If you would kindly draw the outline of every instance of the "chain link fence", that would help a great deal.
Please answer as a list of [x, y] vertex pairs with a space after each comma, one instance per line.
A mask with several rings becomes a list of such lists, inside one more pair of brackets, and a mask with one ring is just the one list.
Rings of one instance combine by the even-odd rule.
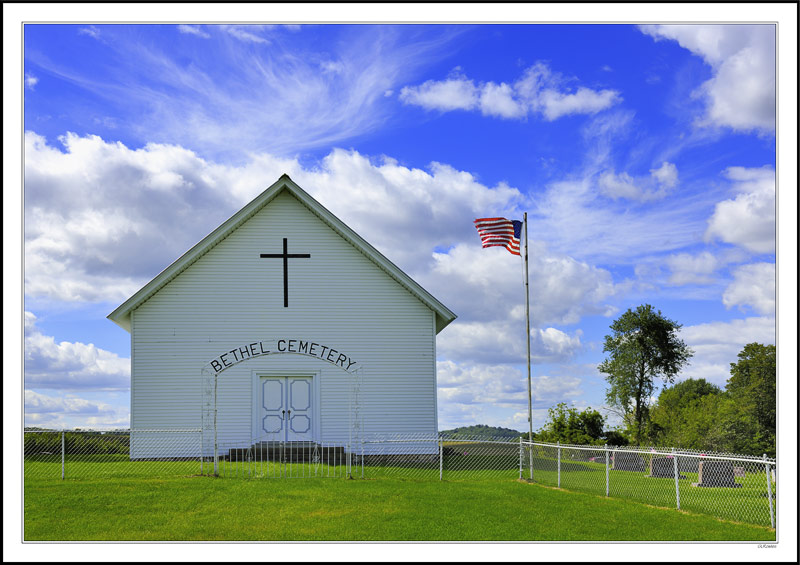
[[710, 515], [729, 520], [775, 527], [777, 496], [776, 459], [733, 454], [632, 446], [622, 447], [555, 444], [504, 438], [447, 438], [434, 434], [386, 434], [365, 436], [352, 445], [330, 442], [274, 442], [257, 440], [219, 443], [216, 470], [213, 458], [201, 457], [201, 429], [169, 430], [80, 431], [25, 430], [24, 435], [24, 481], [126, 477], [153, 477], [211, 475], [244, 478], [371, 478], [389, 477], [420, 480], [531, 479], [535, 482], [564, 489], [623, 499]]
[[386, 476], [420, 479], [438, 479], [443, 480], [503, 478], [508, 479], [518, 478], [520, 474], [522, 451], [520, 441], [510, 441], [506, 438], [495, 439], [479, 438], [444, 438], [436, 434], [386, 434], [369, 436], [363, 440], [364, 451], [362, 475], [367, 478]]
[[195, 475], [202, 472], [202, 462], [200, 456], [201, 438], [199, 429], [180, 429], [158, 430], [145, 430], [102, 431], [92, 430], [57, 431], [51, 430], [25, 430], [24, 435], [24, 476], [26, 481], [46, 479], [76, 479], [122, 477], [155, 477]]
[[362, 477], [373, 478], [387, 476], [420, 480], [499, 479], [531, 479], [535, 482], [569, 490], [632, 500], [657, 506], [674, 508], [740, 522], [775, 527], [777, 492], [775, 459], [723, 453], [630, 446], [626, 447], [565, 445], [498, 438], [449, 439], [435, 436], [387, 434], [364, 439], [365, 454], [362, 459]]
[[362, 441], [361, 476], [365, 478], [396, 477], [429, 480], [434, 480], [440, 478], [441, 460], [441, 448], [438, 434], [375, 434], [364, 437]]
[[533, 454], [532, 479], [537, 482], [570, 490], [633, 500], [653, 505], [712, 515], [729, 520], [775, 527], [777, 497], [776, 460], [765, 456], [760, 458], [733, 454], [643, 447], [583, 446], [523, 442], [523, 449]]

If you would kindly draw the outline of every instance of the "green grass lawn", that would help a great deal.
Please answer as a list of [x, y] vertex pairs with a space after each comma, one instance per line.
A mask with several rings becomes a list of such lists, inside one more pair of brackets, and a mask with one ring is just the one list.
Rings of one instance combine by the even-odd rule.
[[[711, 515], [728, 520], [766, 526], [771, 525], [765, 473], [759, 469], [735, 480], [742, 488], [705, 488], [691, 486], [698, 481], [698, 473], [682, 472], [679, 486], [681, 510]], [[640, 502], [661, 507], [676, 508], [676, 491], [674, 478], [652, 478], [641, 472], [609, 470], [609, 496]], [[605, 494], [606, 480], [605, 464], [585, 462], [562, 462], [560, 488], [587, 493]], [[556, 462], [540, 458], [534, 465], [534, 477], [536, 481], [553, 486], [558, 484]], [[773, 508], [776, 503], [776, 485], [772, 482]]]
[[712, 517], [648, 506], [627, 500], [561, 490], [511, 479], [430, 481], [383, 478], [375, 480], [309, 479], [281, 479], [247, 480], [193, 476], [154, 478], [124, 476], [71, 480], [28, 478], [25, 487], [24, 514], [24, 540], [374, 540], [378, 541], [401, 540], [505, 540], [666, 541], [670, 540], [775, 541], [774, 529], [719, 520]]
[[[754, 525], [770, 526], [770, 518], [765, 475], [758, 472], [748, 472], [745, 477], [736, 478], [743, 488], [699, 488], [691, 485], [698, 480], [697, 473], [683, 472], [684, 478], [679, 480], [681, 510]], [[66, 456], [66, 481], [72, 485], [86, 480], [128, 478], [169, 480], [199, 474], [200, 461], [130, 461], [126, 455]], [[515, 446], [492, 446], [491, 451], [480, 451], [477, 446], [461, 444], [458, 449], [445, 451], [443, 474], [445, 481], [512, 481], [519, 476], [519, 452]], [[667, 508], [676, 508], [675, 481], [670, 478], [650, 478], [640, 472], [609, 470], [609, 497]], [[336, 460], [336, 464], [282, 463], [266, 461], [222, 461], [219, 468], [221, 475], [234, 478], [281, 477], [343, 477], [347, 474], [345, 462]], [[375, 457], [362, 471], [366, 479], [417, 479], [439, 484], [438, 458], [391, 458]], [[566, 490], [601, 496], [605, 494], [606, 471], [604, 463], [561, 460], [561, 487]], [[43, 461], [30, 457], [25, 462], [26, 485], [37, 489], [44, 484], [50, 484], [61, 475], [61, 463], [51, 458]], [[535, 454], [533, 459], [534, 477], [537, 483], [550, 486], [558, 485], [556, 459]], [[353, 477], [361, 478], [362, 468], [354, 462]], [[202, 470], [209, 474], [213, 468], [207, 462]], [[528, 476], [528, 461], [524, 460], [524, 477]], [[773, 482], [773, 501], [777, 500]]]

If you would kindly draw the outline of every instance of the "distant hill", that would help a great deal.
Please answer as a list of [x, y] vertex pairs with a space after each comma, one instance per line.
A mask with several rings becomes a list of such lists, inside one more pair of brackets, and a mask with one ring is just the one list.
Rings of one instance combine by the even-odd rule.
[[523, 435], [523, 432], [507, 428], [482, 425], [473, 425], [441, 431], [440, 435], [445, 439], [516, 439]]

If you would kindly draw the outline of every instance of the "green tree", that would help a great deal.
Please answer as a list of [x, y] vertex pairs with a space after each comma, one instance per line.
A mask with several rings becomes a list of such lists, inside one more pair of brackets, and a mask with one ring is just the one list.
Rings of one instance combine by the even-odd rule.
[[726, 384], [726, 391], [731, 401], [725, 416], [726, 425], [731, 451], [759, 455], [764, 452], [771, 456], [775, 456], [776, 414], [776, 346], [750, 343], [738, 355], [738, 361], [731, 364], [731, 375]]
[[677, 335], [681, 325], [665, 317], [647, 304], [639, 306], [634, 310], [629, 309], [611, 324], [612, 334], [606, 336], [603, 351], [610, 354], [598, 367], [599, 371], [606, 374], [606, 380], [610, 386], [607, 390], [606, 398], [609, 405], [621, 409], [637, 443], [641, 443], [649, 418], [649, 404], [655, 388], [655, 379], [659, 378], [667, 384], [674, 382], [674, 378], [687, 363], [693, 352]]
[[571, 444], [585, 445], [602, 444], [604, 435], [603, 427], [605, 419], [598, 411], [588, 408], [581, 412], [574, 408], [568, 408], [565, 403], [560, 403], [548, 410], [548, 420], [536, 436], [538, 440], [552, 443], [559, 442]]
[[690, 378], [665, 389], [660, 393], [655, 406], [651, 408], [650, 440], [657, 445], [694, 449], [720, 449], [723, 438], [721, 419], [719, 415], [723, 392], [719, 387], [702, 379], [694, 379]]

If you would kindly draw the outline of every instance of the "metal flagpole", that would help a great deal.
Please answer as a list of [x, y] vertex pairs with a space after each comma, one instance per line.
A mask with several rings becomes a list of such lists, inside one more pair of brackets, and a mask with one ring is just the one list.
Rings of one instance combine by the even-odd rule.
[[532, 442], [532, 394], [531, 381], [530, 320], [529, 291], [528, 256], [527, 212], [523, 212], [523, 218], [525, 237], [525, 249], [524, 254], [525, 276], [526, 304], [526, 322], [527, 338], [526, 342], [527, 348], [527, 375], [528, 397], [529, 443], [530, 441], [529, 454], [530, 479], [533, 480]]

